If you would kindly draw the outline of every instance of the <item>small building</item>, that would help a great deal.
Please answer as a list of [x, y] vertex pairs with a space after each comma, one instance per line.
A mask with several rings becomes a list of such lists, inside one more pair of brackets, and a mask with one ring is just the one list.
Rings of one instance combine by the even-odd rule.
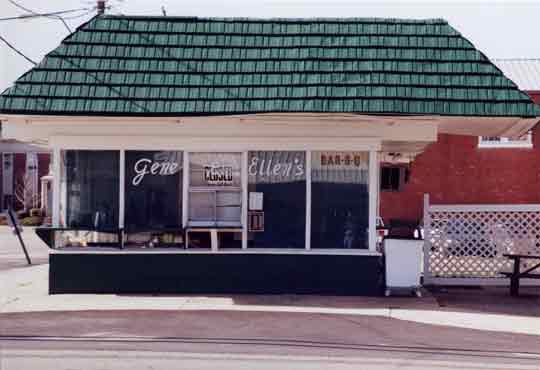
[[384, 285], [383, 260], [377, 248], [376, 222], [382, 197], [379, 193], [380, 164], [390, 158], [415, 158], [443, 134], [520, 137], [538, 123], [535, 104], [484, 55], [444, 20], [356, 19], [274, 19], [147, 17], [100, 15], [82, 26], [0, 96], [0, 112], [7, 137], [19, 140], [46, 139], [54, 154], [53, 228], [38, 231], [50, 246], [50, 292], [178, 292], [215, 293], [230, 292], [380, 294]]

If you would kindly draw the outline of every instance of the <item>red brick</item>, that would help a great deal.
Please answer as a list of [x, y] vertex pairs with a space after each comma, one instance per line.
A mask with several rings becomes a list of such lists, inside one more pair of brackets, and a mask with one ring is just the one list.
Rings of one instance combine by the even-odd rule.
[[540, 154], [538, 150], [539, 130], [534, 128], [533, 133], [534, 149], [509, 148], [487, 149], [478, 147], [478, 137], [451, 135], [439, 135], [437, 142], [431, 145], [411, 163], [410, 181], [398, 192], [390, 192], [382, 191], [380, 197], [380, 206], [381, 216], [387, 221], [392, 218], [415, 220], [422, 218], [424, 193], [430, 194], [431, 204], [508, 204], [540, 203]]

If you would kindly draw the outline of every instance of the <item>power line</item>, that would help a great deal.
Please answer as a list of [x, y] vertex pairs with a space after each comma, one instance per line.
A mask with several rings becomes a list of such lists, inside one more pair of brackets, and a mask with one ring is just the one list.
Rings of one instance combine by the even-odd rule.
[[[35, 15], [39, 14], [38, 13], [28, 8], [27, 8], [13, 0], [6, 0], [10, 3], [16, 7], [31, 14]], [[54, 15], [56, 16], [47, 16], [47, 18], [50, 18], [60, 20], [64, 25], [65, 26], [69, 33], [73, 33], [71, 29], [64, 19], [59, 15]]]
[[[130, 98], [122, 94], [121, 91], [112, 86], [108, 85], [108, 81], [101, 79], [96, 75], [87, 71], [82, 71], [97, 81], [101, 83], [119, 96], [128, 99], [129, 103], [139, 108], [143, 111], [149, 113], [149, 111], [143, 106], [135, 102], [130, 100]], [[36, 65], [38, 64], [25, 55], [12, 45], [4, 38], [1, 35], [0, 38], [4, 43], [18, 54], [23, 57], [32, 64]], [[63, 56], [58, 56], [54, 51], [48, 55], [57, 57], [78, 68], [82, 69], [81, 65]], [[91, 9], [91, 10], [85, 13], [76, 17], [87, 15], [95, 9]], [[18, 88], [17, 83], [14, 83], [15, 88]], [[87, 9], [80, 9], [76, 11], [83, 10], [89, 10]], [[39, 14], [34, 16], [44, 16]]]
[[5, 38], [0, 35], [0, 40], [2, 41], [10, 48], [18, 54], [34, 65], [37, 65], [37, 63], [28, 57], [14, 46], [5, 39]]
[[83, 70], [83, 68], [80, 64], [75, 62], [71, 60], [67, 57], [56, 54], [54, 51], [49, 54], [49, 56], [54, 56], [65, 61], [71, 65], [76, 67], [80, 69], [80, 71], [88, 75], [98, 82], [102, 83], [104, 87], [108, 88], [119, 96], [125, 99], [131, 104], [141, 109], [147, 113], [151, 112], [143, 106], [131, 100], [131, 97], [125, 95], [118, 89], [110, 85], [110, 81], [106, 81], [100, 78], [95, 74], [88, 71]]
[[93, 8], [89, 10], [88, 11], [83, 13], [79, 15], [70, 16], [66, 17], [61, 17], [65, 20], [71, 20], [81, 18], [86, 16], [92, 13], [97, 9]]
[[88, 8], [79, 8], [81, 9], [76, 9], [61, 11], [47, 13], [25, 14], [17, 16], [12, 17], [0, 18], [0, 21], [23, 20], [26, 19], [31, 19], [41, 17], [49, 17], [57, 15], [73, 13], [87, 10], [91, 10]]
[[[185, 66], [188, 70], [192, 72], [199, 73], [199, 71], [188, 62], [180, 61], [170, 53], [166, 46], [157, 44], [156, 42], [140, 32], [135, 34], [144, 41], [145, 39], [148, 43], [147, 45], [155, 48], [161, 51], [161, 53], [170, 58], [176, 60], [181, 64]], [[224, 93], [230, 97], [236, 98], [245, 107], [246, 105], [249, 110], [253, 110], [253, 108], [249, 102], [244, 100], [237, 94], [231, 91], [230, 87], [215, 87], [221, 89]], [[127, 23], [126, 29], [127, 27], [128, 31], [130, 27], [129, 22], [122, 18], [119, 18], [120, 23]], [[212, 80], [204, 74], [201, 74], [201, 78], [210, 82], [213, 83], [213, 80]], [[123, 15], [119, 10], [120, 15], [125, 16]]]

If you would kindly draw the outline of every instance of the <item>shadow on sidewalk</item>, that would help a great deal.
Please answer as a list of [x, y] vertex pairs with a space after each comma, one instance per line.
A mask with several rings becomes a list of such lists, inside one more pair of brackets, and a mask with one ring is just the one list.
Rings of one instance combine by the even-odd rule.
[[179, 297], [186, 298], [193, 302], [209, 300], [222, 300], [232, 305], [302, 307], [314, 308], [319, 307], [333, 309], [404, 309], [438, 311], [446, 311], [470, 313], [501, 314], [519, 316], [540, 317], [540, 287], [522, 287], [520, 297], [511, 297], [507, 287], [430, 287], [428, 290], [424, 289], [422, 298], [404, 295], [387, 297], [296, 295], [279, 294], [273, 295], [206, 295], [142, 294], [122, 294], [121, 297], [154, 297], [158, 303], [160, 297]]
[[520, 288], [520, 297], [514, 297], [510, 296], [508, 287], [431, 287], [429, 290], [436, 300], [441, 310], [457, 312], [496, 314], [502, 314], [519, 316], [540, 317], [540, 286], [524, 286]]

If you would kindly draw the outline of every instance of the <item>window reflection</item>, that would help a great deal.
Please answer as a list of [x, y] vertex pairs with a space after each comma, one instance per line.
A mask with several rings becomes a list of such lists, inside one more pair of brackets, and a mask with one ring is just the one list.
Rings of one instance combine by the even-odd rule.
[[250, 231], [248, 243], [248, 247], [269, 248], [305, 248], [306, 176], [306, 157], [305, 152], [293, 151], [253, 151], [248, 154], [248, 184], [249, 197], [248, 226]]
[[368, 185], [368, 168], [369, 152], [312, 152], [312, 180], [311, 191], [312, 195], [311, 240], [311, 248], [339, 248], [343, 249], [360, 248], [367, 248], [367, 235], [369, 206]]
[[125, 227], [127, 231], [141, 231], [151, 229], [182, 227], [182, 177], [183, 157], [182, 152], [176, 151], [126, 151], [125, 208]]
[[64, 225], [70, 228], [83, 228], [93, 230], [118, 229], [119, 197], [119, 151], [111, 151], [66, 150], [62, 154], [61, 199], [65, 200], [65, 207], [62, 214]]

